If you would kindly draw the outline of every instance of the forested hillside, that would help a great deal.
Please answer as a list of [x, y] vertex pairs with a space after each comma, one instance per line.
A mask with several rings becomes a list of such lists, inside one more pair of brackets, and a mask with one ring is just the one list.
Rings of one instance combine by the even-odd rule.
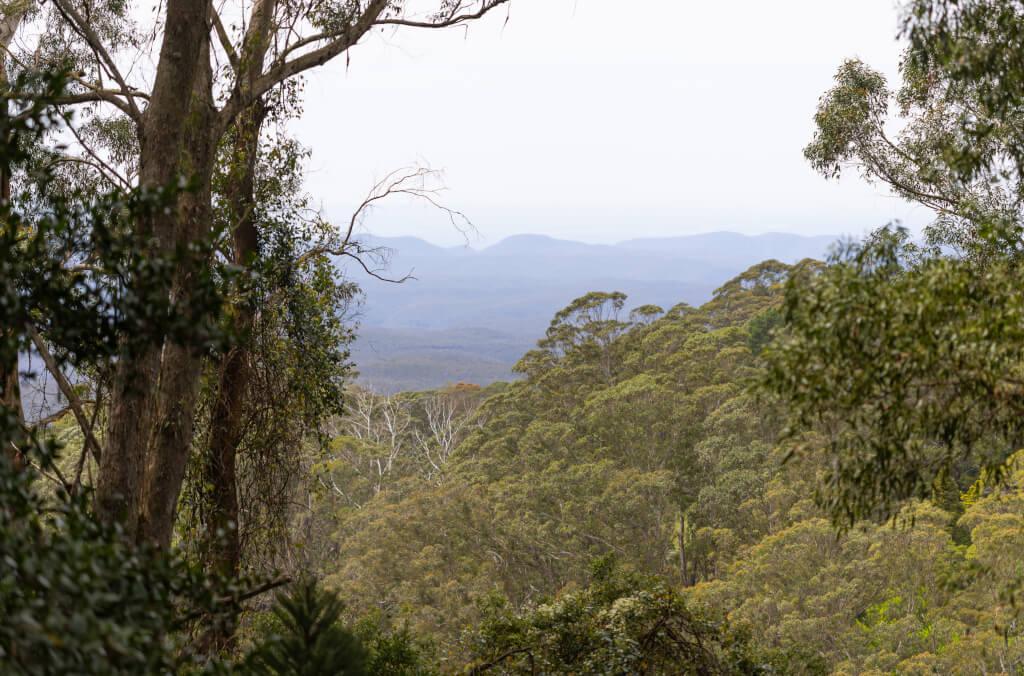
[[[794, 443], [784, 435], [778, 400], [755, 387], [766, 376], [761, 354], [782, 318], [783, 284], [794, 268], [768, 260], [727, 283], [704, 306], [642, 307], [629, 311], [623, 294], [595, 292], [580, 298], [556, 315], [544, 339], [516, 365], [525, 379], [484, 392], [458, 391], [380, 398], [377, 410], [353, 421], [348, 435], [334, 438], [329, 483], [349, 485], [371, 458], [394, 458], [390, 474], [356, 497], [324, 491], [321, 518], [339, 523], [330, 537], [342, 559], [321, 562], [328, 583], [350, 601], [354, 612], [382, 612], [421, 635], [436, 637], [445, 664], [460, 664], [469, 649], [463, 631], [489, 619], [504, 602], [549, 617], [563, 597], [590, 584], [594, 561], [611, 560], [624, 569], [655, 576], [684, 591], [683, 598], [692, 607], [750, 633], [759, 647], [790, 655], [789, 668], [811, 672], [993, 672], [1024, 659], [1005, 585], [1024, 558], [1024, 493], [1016, 486], [994, 492], [968, 468], [936, 499], [908, 504], [894, 522], [863, 523], [840, 535], [813, 499], [825, 472], [825, 457], [806, 448], [827, 443], [820, 434], [800, 438], [805, 450], [784, 462]], [[452, 451], [435, 441], [422, 445], [423, 399], [436, 408], [444, 400], [453, 413], [450, 434], [461, 440]], [[388, 408], [410, 416], [398, 436], [380, 434], [366, 445], [365, 423], [383, 431], [396, 417]], [[800, 267], [815, 270], [821, 264], [805, 260]]]

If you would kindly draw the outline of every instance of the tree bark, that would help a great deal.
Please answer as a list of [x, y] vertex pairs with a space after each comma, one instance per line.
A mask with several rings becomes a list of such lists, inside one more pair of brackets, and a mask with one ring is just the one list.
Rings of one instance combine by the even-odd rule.
[[[166, 340], [159, 371], [156, 405], [156, 425], [151, 439], [145, 477], [139, 539], [167, 547], [171, 542], [178, 500], [193, 440], [194, 420], [202, 366], [202, 356], [195, 346]], [[173, 244], [180, 254], [190, 242], [199, 242], [210, 235], [212, 218], [211, 199], [211, 177], [215, 154], [215, 140], [211, 133], [215, 111], [212, 93], [212, 73], [210, 64], [208, 35], [204, 35], [198, 72], [192, 90], [188, 127], [183, 139], [183, 165], [192, 170], [193, 189], [179, 197], [179, 219]], [[195, 260], [192, 255], [186, 254], [177, 259], [171, 291], [172, 298], [180, 307], [189, 308], [200, 266], [208, 265], [207, 260]]]
[[[242, 297], [233, 309], [233, 324], [235, 343], [224, 355], [218, 371], [218, 381], [210, 425], [210, 439], [204, 464], [205, 478], [212, 490], [207, 525], [208, 567], [224, 574], [238, 575], [242, 555], [239, 528], [239, 504], [237, 486], [237, 456], [243, 433], [243, 420], [249, 393], [252, 345], [256, 309], [252, 298]], [[253, 265], [259, 253], [259, 238], [255, 214], [255, 190], [257, 159], [261, 129], [267, 113], [265, 102], [259, 96], [234, 121], [228, 160], [229, 164], [225, 195], [233, 245], [233, 262], [244, 269]], [[250, 93], [263, 66], [270, 42], [271, 24], [276, 0], [260, 0], [254, 4], [239, 59], [237, 89], [242, 92]]]
[[[243, 421], [250, 388], [253, 332], [256, 319], [256, 308], [251, 298], [241, 298], [235, 307], [233, 325], [236, 344], [224, 354], [218, 372], [218, 384], [210, 424], [210, 440], [204, 467], [205, 479], [212, 491], [207, 523], [209, 567], [224, 574], [235, 575], [239, 572], [242, 553], [239, 530], [239, 506], [237, 490], [237, 456], [243, 433]], [[266, 112], [262, 102], [258, 103], [237, 119], [232, 140], [227, 190], [228, 216], [232, 224], [233, 262], [242, 267], [251, 266], [258, 255], [259, 237], [254, 215], [256, 162], [261, 128]]]
[[[113, 378], [106, 449], [99, 470], [96, 499], [97, 513], [106, 522], [121, 522], [129, 535], [168, 544], [173, 524], [173, 507], [169, 524], [166, 503], [176, 502], [180, 484], [176, 467], [189, 449], [199, 360], [188, 348], [157, 339], [140, 346], [126, 336]], [[163, 40], [153, 88], [140, 132], [140, 186], [155, 189], [174, 184], [181, 177], [193, 177], [198, 189], [180, 194], [176, 207], [137, 222], [134, 235], [141, 255], [168, 256], [202, 234], [209, 223], [209, 191], [214, 139], [207, 119], [213, 115], [207, 19], [210, 9], [209, 0], [168, 0]], [[186, 295], [192, 279], [194, 262], [183, 256], [177, 264], [168, 294]]]
[[[20, 388], [18, 354], [15, 348], [10, 355], [4, 355], [0, 360], [0, 406], [14, 412], [19, 429], [24, 429], [25, 420]], [[25, 3], [19, 7], [12, 5], [0, 20], [0, 90], [5, 92], [8, 88], [7, 71], [7, 53], [14, 36], [26, 14]], [[0, 164], [0, 204], [9, 205], [11, 194], [11, 170], [7, 164]], [[16, 442], [12, 442], [9, 448], [5, 449], [16, 468], [24, 467], [24, 459]], [[9, 113], [8, 105], [5, 100], [0, 109], [0, 116], [6, 118]], [[1, 330], [5, 333], [15, 331], [14, 327], [6, 327]], [[2, 338], [13, 337], [9, 333]]]
[[688, 568], [685, 547], [685, 540], [686, 518], [684, 514], [680, 511], [679, 520], [678, 547], [679, 549], [679, 568], [682, 587], [689, 587]]

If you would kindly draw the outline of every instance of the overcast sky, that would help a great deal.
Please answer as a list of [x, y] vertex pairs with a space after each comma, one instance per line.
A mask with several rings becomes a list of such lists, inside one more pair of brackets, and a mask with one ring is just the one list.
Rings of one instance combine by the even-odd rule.
[[[667, 236], [727, 229], [749, 233], [782, 231], [812, 234], [859, 234], [897, 218], [914, 228], [928, 222], [929, 212], [900, 201], [853, 175], [836, 184], [813, 173], [800, 152], [813, 133], [812, 114], [842, 59], [855, 56], [894, 76], [899, 59], [897, 6], [893, 0], [733, 0], [729, 2], [663, 0], [514, 0], [508, 13], [501, 11], [465, 30], [388, 32], [375, 35], [351, 51], [349, 63], [339, 60], [307, 78], [305, 114], [295, 130], [313, 152], [307, 185], [331, 217], [344, 217], [376, 181], [392, 169], [418, 162], [445, 171], [445, 203], [466, 212], [480, 232], [470, 243], [483, 247], [513, 233], [539, 233], [591, 242], [613, 242], [634, 237]], [[379, 235], [414, 235], [436, 243], [455, 244], [464, 240], [438, 214], [403, 203], [372, 213], [365, 227]]]

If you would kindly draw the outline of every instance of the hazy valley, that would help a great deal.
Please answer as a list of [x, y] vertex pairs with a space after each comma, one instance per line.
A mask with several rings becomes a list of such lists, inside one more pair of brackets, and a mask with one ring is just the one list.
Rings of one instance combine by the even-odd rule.
[[683, 302], [696, 307], [708, 301], [719, 286], [752, 265], [771, 258], [790, 264], [805, 258], [822, 259], [839, 236], [804, 236], [780, 233], [745, 235], [727, 231], [687, 236], [628, 240], [614, 245], [594, 245], [536, 235], [513, 236], [485, 248], [436, 246], [417, 238], [363, 238], [366, 245], [383, 247], [393, 252], [384, 275], [397, 279], [409, 273], [414, 276], [400, 285], [384, 282], [360, 273], [355, 276], [366, 294], [353, 354], [363, 382], [382, 391], [429, 389], [460, 381], [484, 385], [513, 377], [511, 367], [543, 334], [555, 312], [591, 290], [626, 292], [630, 308], [652, 303], [666, 309]]

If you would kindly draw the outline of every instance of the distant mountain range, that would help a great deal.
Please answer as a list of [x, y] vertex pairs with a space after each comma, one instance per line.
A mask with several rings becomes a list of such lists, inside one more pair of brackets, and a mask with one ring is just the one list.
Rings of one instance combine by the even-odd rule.
[[771, 258], [790, 263], [806, 258], [823, 258], [838, 236], [803, 236], [781, 233], [748, 236], [727, 231], [688, 236], [629, 240], [613, 245], [595, 245], [537, 235], [516, 235], [479, 250], [466, 246], [442, 248], [416, 238], [363, 238], [363, 244], [382, 247], [392, 252], [387, 274], [398, 278], [410, 272], [415, 278], [398, 285], [382, 282], [361, 273], [351, 273], [365, 291], [360, 334], [353, 352], [363, 381], [381, 390], [422, 389], [459, 381], [485, 383], [511, 377], [511, 365], [542, 336], [553, 314], [577, 297], [591, 291], [622, 291], [629, 296], [629, 307], [652, 303], [668, 308], [682, 301], [696, 306], [708, 300], [717, 287], [754, 264]]

